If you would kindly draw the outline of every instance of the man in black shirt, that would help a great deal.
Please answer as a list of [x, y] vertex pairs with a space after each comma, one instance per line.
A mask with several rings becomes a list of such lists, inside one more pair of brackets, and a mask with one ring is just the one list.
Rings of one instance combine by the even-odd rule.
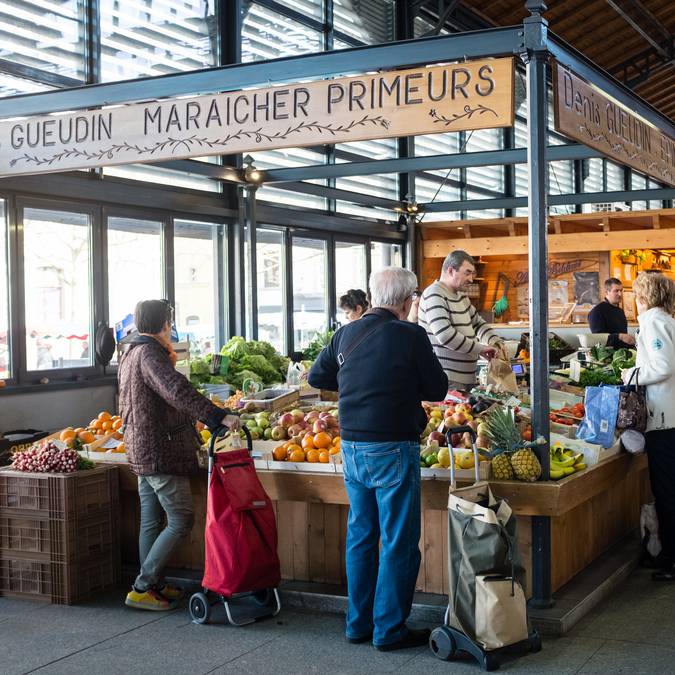
[[607, 346], [618, 348], [635, 348], [635, 337], [628, 332], [626, 315], [620, 305], [623, 289], [621, 281], [616, 278], [609, 278], [604, 282], [605, 292], [605, 299], [591, 310], [588, 316], [589, 325], [592, 333], [608, 333]]

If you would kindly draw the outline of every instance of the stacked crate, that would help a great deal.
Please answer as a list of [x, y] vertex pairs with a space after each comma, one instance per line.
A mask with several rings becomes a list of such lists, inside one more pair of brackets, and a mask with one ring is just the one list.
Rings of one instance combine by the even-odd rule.
[[119, 491], [117, 466], [98, 466], [94, 469], [65, 474], [47, 474], [27, 473], [6, 469], [0, 470], [0, 595], [5, 595], [47, 601], [58, 604], [73, 604], [117, 583], [120, 576], [119, 535]]

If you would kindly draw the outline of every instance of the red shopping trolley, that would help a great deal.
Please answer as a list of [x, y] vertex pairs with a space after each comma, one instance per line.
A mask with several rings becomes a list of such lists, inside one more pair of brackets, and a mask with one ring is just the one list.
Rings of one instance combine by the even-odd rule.
[[[202, 582], [203, 591], [192, 594], [189, 603], [189, 610], [194, 623], [205, 623], [209, 621], [212, 606], [222, 602], [225, 608], [227, 619], [231, 624], [241, 626], [267, 616], [276, 616], [282, 608], [277, 587], [281, 579], [277, 545], [277, 531], [273, 506], [257, 475], [252, 456], [252, 439], [247, 429], [243, 427], [247, 440], [247, 448], [215, 453], [215, 440], [229, 430], [223, 426], [213, 431], [208, 451], [208, 486], [205, 534], [205, 570]], [[209, 596], [209, 592], [217, 597], [213, 601]]]

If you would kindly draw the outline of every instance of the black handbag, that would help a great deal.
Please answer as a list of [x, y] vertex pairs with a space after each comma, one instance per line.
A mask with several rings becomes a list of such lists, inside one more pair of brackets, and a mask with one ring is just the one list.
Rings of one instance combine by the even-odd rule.
[[[636, 368], [633, 373], [628, 383], [620, 388], [619, 405], [616, 426], [620, 431], [631, 429], [640, 432], [644, 432], [647, 424], [648, 412], [644, 387], [641, 388], [638, 383], [638, 368]], [[635, 384], [632, 383], [635, 377]]]

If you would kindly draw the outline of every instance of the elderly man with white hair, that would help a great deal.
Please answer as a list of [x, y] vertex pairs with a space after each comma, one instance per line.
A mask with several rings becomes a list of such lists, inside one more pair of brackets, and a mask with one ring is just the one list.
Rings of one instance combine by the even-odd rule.
[[408, 628], [405, 624], [410, 612], [420, 563], [420, 484], [419, 437], [427, 421], [420, 402], [442, 400], [447, 392], [448, 381], [423, 328], [407, 321], [417, 283], [415, 274], [402, 268], [388, 267], [371, 274], [369, 284], [372, 306], [360, 319], [339, 329], [317, 359], [309, 374], [309, 383], [317, 388], [339, 391], [339, 408], [344, 478], [350, 504], [346, 548], [346, 562], [349, 599], [346, 624], [346, 638], [351, 643], [371, 642], [381, 651], [415, 647], [428, 643], [429, 631]]

